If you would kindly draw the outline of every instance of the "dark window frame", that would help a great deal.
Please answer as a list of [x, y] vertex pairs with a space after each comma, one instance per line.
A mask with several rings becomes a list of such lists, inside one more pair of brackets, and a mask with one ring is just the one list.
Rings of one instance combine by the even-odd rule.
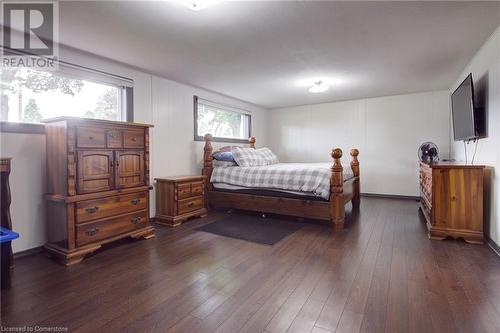
[[[203, 136], [198, 135], [198, 96], [194, 95], [196, 96], [193, 96], [194, 112], [194, 140], [197, 141], [205, 141]], [[217, 137], [213, 136], [213, 142], [232, 143], [248, 143], [248, 139], [225, 138], [221, 137]], [[251, 114], [247, 114], [249, 119], [249, 125], [248, 123], [249, 131], [249, 138], [251, 137], [252, 133], [252, 116]]]

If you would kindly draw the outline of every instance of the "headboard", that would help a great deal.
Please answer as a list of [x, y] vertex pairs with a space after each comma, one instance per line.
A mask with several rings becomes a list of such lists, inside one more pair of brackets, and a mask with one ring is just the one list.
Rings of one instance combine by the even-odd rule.
[[[211, 184], [209, 180], [211, 176], [213, 168], [213, 158], [212, 156], [213, 152], [213, 148], [212, 144], [213, 140], [213, 136], [210, 134], [205, 134], [204, 138], [205, 144], [204, 148], [203, 161], [202, 176], [203, 174], [207, 178], [206, 182], [207, 190], [211, 189]], [[251, 137], [248, 139], [248, 143], [251, 148], [255, 148], [256, 141], [255, 137]], [[230, 151], [232, 146], [225, 146], [218, 149], [217, 151], [225, 152]]]

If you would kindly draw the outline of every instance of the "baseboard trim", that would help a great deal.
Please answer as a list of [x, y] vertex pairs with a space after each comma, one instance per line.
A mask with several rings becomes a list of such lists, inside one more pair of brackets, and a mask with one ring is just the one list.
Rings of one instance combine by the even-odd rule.
[[487, 236], [485, 237], [488, 245], [499, 257], [500, 255], [500, 246], [494, 241], [489, 237]]
[[361, 196], [366, 197], [386, 198], [399, 199], [414, 200], [419, 201], [421, 197], [415, 196], [395, 195], [384, 194], [368, 193], [361, 193]]
[[21, 251], [14, 253], [14, 259], [19, 259], [28, 256], [33, 255], [39, 253], [43, 251], [43, 246], [39, 246], [41, 247], [36, 247], [34, 248]]

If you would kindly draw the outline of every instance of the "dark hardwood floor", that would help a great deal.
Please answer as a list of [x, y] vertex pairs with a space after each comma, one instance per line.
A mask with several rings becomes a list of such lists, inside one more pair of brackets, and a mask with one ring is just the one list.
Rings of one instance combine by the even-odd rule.
[[363, 198], [359, 213], [348, 213], [346, 229], [333, 233], [326, 224], [306, 224], [298, 231], [274, 246], [261, 245], [191, 230], [221, 217], [223, 213], [213, 213], [205, 218], [190, 221], [177, 228], [157, 227], [156, 238], [146, 241], [123, 241], [97, 253], [76, 266], [65, 268], [39, 254], [17, 260], [11, 289], [1, 293], [1, 320], [3, 326], [37, 325], [47, 327], [66, 327], [72, 332], [312, 332], [500, 332], [500, 258], [485, 245], [470, 245], [460, 241], [429, 241], [415, 201], [372, 198]]

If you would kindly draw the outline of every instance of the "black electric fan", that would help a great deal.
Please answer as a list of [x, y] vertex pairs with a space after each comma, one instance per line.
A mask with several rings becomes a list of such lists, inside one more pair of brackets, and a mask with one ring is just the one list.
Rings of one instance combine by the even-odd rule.
[[418, 155], [421, 162], [428, 163], [428, 164], [438, 162], [439, 160], [439, 151], [437, 147], [434, 143], [430, 142], [426, 142], [422, 144], [421, 145], [418, 150]]

